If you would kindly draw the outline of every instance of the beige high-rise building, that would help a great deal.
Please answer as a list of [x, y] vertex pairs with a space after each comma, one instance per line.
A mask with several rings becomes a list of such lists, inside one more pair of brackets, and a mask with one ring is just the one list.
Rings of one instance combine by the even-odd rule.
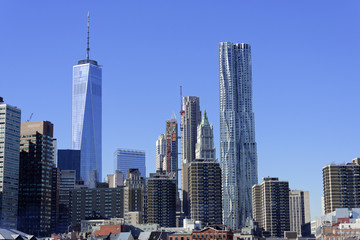
[[278, 236], [280, 237], [284, 235], [284, 231], [290, 231], [289, 202], [289, 185], [287, 181], [279, 181], [278, 178], [272, 177], [267, 177], [263, 179], [261, 184], [257, 184], [252, 187], [252, 198], [253, 218], [259, 223], [259, 227], [271, 233], [271, 236]]
[[335, 211], [336, 208], [360, 208], [360, 158], [354, 158], [352, 163], [340, 164], [339, 165], [331, 164], [323, 167], [323, 180], [324, 202], [325, 214]]
[[311, 220], [310, 214], [310, 210], [309, 191], [293, 190], [291, 190], [289, 195], [289, 199], [290, 227], [290, 231], [294, 231], [297, 232], [298, 236], [302, 236], [302, 232], [301, 229], [304, 224], [310, 222]]
[[123, 186], [124, 184], [124, 174], [119, 170], [115, 170], [114, 174], [108, 174], [106, 180], [106, 181], [109, 185], [109, 188], [115, 188], [119, 186]]

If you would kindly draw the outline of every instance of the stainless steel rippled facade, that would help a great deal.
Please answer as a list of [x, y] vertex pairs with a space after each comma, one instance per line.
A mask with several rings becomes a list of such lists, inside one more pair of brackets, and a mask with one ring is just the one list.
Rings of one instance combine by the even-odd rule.
[[220, 155], [222, 174], [223, 202], [223, 219], [224, 223], [233, 229], [237, 229], [245, 224], [246, 218], [252, 215], [252, 186], [257, 183], [257, 149], [255, 139], [255, 131], [254, 114], [252, 110], [252, 79], [251, 56], [251, 49], [250, 45], [245, 43], [237, 44], [229, 42], [221, 42], [219, 45], [219, 75], [220, 103]]
[[72, 149], [81, 150], [80, 171], [80, 176], [85, 184], [94, 184], [94, 182], [101, 179], [102, 167], [102, 148], [101, 146], [102, 142], [101, 138], [102, 132], [101, 125], [102, 127], [102, 68], [98, 65], [96, 61], [87, 59], [79, 61], [78, 65], [73, 66], [73, 79], [72, 102]]

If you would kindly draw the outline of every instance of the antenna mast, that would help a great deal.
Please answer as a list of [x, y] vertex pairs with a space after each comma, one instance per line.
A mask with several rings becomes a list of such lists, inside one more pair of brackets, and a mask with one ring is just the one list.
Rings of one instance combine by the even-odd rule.
[[182, 116], [184, 112], [183, 109], [183, 103], [182, 90], [182, 86], [180, 86], [180, 104], [181, 102], [180, 106], [181, 106], [180, 112], [181, 116]]
[[89, 43], [89, 22], [90, 16], [88, 11], [88, 15], [87, 28], [87, 45], [86, 52], [87, 50], [86, 56], [86, 60], [89, 61], [89, 50], [90, 52]]

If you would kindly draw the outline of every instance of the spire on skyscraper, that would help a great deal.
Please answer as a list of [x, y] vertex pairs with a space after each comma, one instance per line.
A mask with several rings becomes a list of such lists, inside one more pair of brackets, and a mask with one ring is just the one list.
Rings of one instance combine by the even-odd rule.
[[203, 115], [201, 122], [201, 124], [204, 128], [204, 126], [210, 126], [207, 116], [206, 111], [205, 109]]
[[89, 61], [89, 50], [90, 52], [89, 43], [89, 22], [90, 16], [88, 11], [87, 29], [87, 41], [86, 56], [86, 60]]

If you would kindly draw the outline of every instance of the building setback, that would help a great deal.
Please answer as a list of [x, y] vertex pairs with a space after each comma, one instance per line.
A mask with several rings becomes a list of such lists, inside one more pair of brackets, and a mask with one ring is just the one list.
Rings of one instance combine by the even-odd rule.
[[284, 235], [284, 231], [290, 231], [289, 203], [289, 185], [287, 181], [279, 181], [278, 178], [270, 177], [265, 177], [260, 185], [254, 185], [252, 189], [253, 219], [259, 223], [259, 227], [265, 230], [270, 232], [271, 236], [276, 236], [280, 237]]
[[78, 61], [77, 65], [73, 66], [73, 77], [72, 100], [72, 149], [77, 150], [81, 150], [80, 173], [80, 177], [86, 185], [90, 185], [91, 187], [95, 187], [97, 181], [101, 180], [102, 168], [102, 127], [102, 67], [94, 60], [90, 60], [89, 55], [89, 15], [88, 17], [88, 41], [86, 59]]
[[153, 223], [158, 224], [162, 227], [176, 227], [176, 196], [177, 198], [176, 190], [176, 186], [175, 179], [165, 172], [158, 171], [155, 173], [150, 174], [147, 185], [147, 223]]
[[350, 163], [339, 165], [332, 164], [327, 166], [323, 167], [323, 182], [324, 202], [325, 214], [327, 214], [334, 211], [338, 208], [360, 208], [360, 158], [356, 158]]
[[39, 121], [35, 122], [25, 122], [21, 123], [20, 156], [19, 187], [18, 220], [18, 229], [29, 234], [39, 236], [47, 236], [50, 232], [51, 225], [52, 197], [53, 163], [54, 150], [53, 147], [53, 124], [48, 121]]
[[289, 192], [289, 203], [290, 225], [290, 231], [294, 231], [297, 232], [298, 236], [302, 236], [303, 235], [302, 230], [302, 226], [307, 223], [310, 223], [311, 219], [310, 214], [310, 208], [309, 191], [293, 190]]
[[78, 229], [80, 230], [80, 226], [81, 220], [91, 219], [92, 218], [96, 219], [103, 218], [124, 218], [124, 201], [123, 203], [124, 195], [124, 187], [119, 187], [117, 188], [95, 188], [89, 189], [87, 188], [70, 190], [69, 202], [70, 216], [72, 228], [73, 230]]
[[255, 129], [254, 114], [252, 110], [252, 79], [251, 56], [251, 48], [249, 44], [242, 43], [238, 44], [227, 42], [221, 42], [219, 45], [219, 81], [220, 103], [220, 162], [222, 171], [223, 207], [223, 218], [224, 224], [229, 226], [233, 229], [237, 229], [241, 226], [244, 226], [246, 218], [251, 216], [252, 209], [251, 202], [252, 186], [257, 183], [257, 149], [255, 139]]
[[4, 103], [2, 98], [0, 96], [0, 227], [16, 229], [17, 227], [17, 219], [19, 172], [19, 157], [20, 135], [21, 111], [20, 109]]
[[127, 177], [127, 173], [129, 169], [137, 168], [140, 172], [142, 177], [145, 179], [146, 175], [145, 152], [140, 150], [121, 149], [117, 149], [114, 153], [114, 165], [115, 171], [120, 170], [124, 175], [124, 179], [128, 178]]
[[182, 194], [183, 202], [182, 204], [185, 217], [190, 217], [189, 193], [189, 189], [188, 168], [190, 163], [195, 159], [196, 155], [197, 129], [197, 127], [201, 120], [200, 103], [199, 98], [195, 96], [188, 96], [183, 98], [183, 105], [181, 115], [181, 158], [182, 180]]

